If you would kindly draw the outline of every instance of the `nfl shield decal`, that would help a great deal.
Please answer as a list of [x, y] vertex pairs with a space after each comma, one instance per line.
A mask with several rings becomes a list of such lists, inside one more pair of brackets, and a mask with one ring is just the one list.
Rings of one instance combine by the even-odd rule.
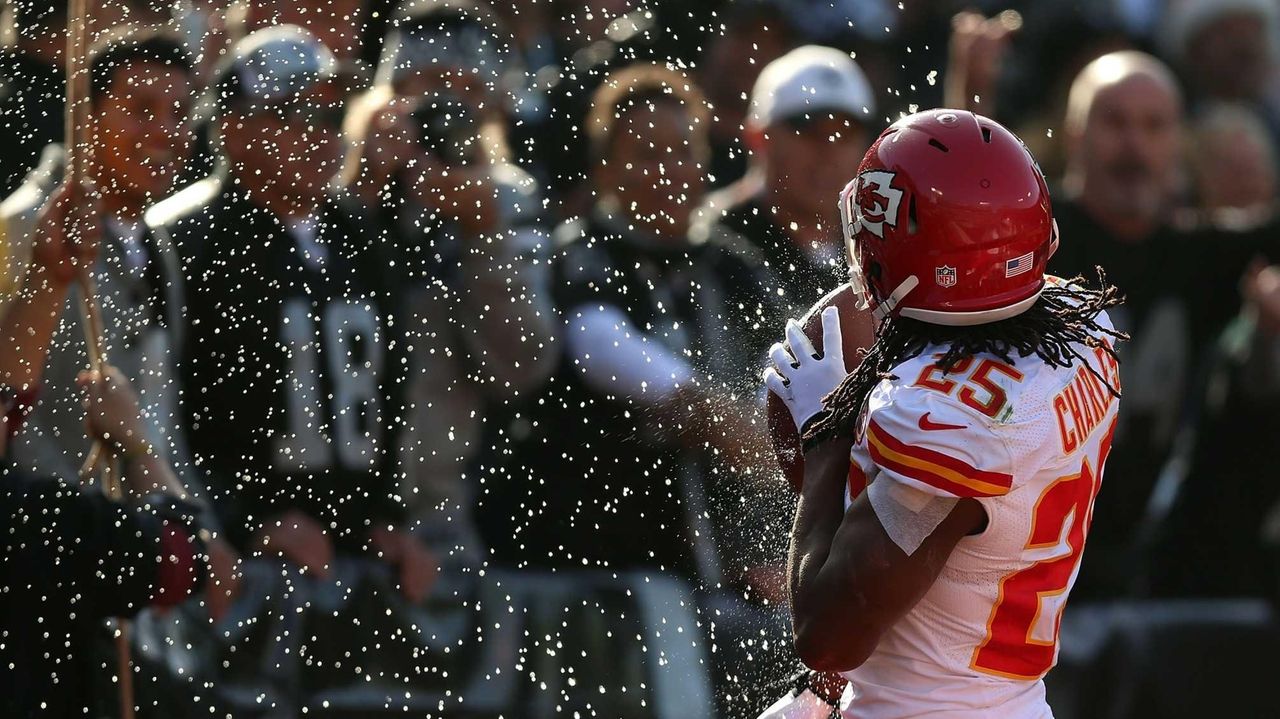
[[957, 273], [955, 267], [945, 266], [940, 266], [935, 268], [935, 280], [938, 285], [945, 288], [955, 286], [957, 279]]

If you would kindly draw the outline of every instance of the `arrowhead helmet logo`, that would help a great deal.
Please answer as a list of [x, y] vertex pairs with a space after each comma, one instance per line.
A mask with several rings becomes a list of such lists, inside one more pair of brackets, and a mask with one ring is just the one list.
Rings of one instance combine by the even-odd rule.
[[880, 238], [884, 239], [884, 227], [896, 228], [899, 209], [904, 191], [891, 185], [896, 173], [880, 170], [864, 172], [861, 177], [863, 191], [856, 206], [856, 224], [861, 229], [865, 229]]

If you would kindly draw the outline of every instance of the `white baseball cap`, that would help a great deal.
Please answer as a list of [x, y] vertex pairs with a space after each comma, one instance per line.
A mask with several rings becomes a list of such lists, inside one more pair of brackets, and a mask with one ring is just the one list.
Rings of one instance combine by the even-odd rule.
[[767, 127], [781, 120], [821, 111], [845, 113], [860, 118], [869, 118], [875, 110], [875, 101], [870, 84], [862, 70], [848, 54], [831, 47], [809, 45], [797, 48], [769, 63], [761, 72], [753, 88], [747, 120], [749, 126], [757, 128]]

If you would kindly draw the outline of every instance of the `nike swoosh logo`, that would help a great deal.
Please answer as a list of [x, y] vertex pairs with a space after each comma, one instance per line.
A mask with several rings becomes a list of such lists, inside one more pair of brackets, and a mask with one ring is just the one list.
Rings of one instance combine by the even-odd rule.
[[929, 412], [926, 413], [920, 417], [918, 425], [921, 430], [931, 431], [944, 430], [950, 430], [965, 429], [965, 425], [957, 425], [935, 422], [929, 419]]

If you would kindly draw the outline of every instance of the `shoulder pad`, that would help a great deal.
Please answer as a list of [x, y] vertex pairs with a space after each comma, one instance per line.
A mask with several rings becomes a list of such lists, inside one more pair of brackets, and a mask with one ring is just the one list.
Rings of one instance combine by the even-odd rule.
[[11, 222], [15, 219], [29, 219], [33, 221], [35, 216], [58, 185], [63, 175], [65, 154], [60, 143], [52, 143], [43, 149], [37, 166], [29, 172], [21, 185], [11, 194], [0, 203], [0, 214]]
[[57, 186], [63, 174], [65, 155], [60, 144], [52, 143], [44, 148], [38, 165], [26, 177], [22, 184], [0, 203], [0, 290], [7, 294], [18, 281], [29, 259], [31, 244], [39, 212]]
[[1013, 487], [1014, 465], [1011, 451], [986, 418], [968, 410], [939, 392], [919, 387], [899, 385], [886, 389], [885, 382], [873, 393], [870, 401], [865, 440], [871, 458], [882, 473], [915, 488], [934, 495], [964, 498], [994, 497], [1008, 493]]

